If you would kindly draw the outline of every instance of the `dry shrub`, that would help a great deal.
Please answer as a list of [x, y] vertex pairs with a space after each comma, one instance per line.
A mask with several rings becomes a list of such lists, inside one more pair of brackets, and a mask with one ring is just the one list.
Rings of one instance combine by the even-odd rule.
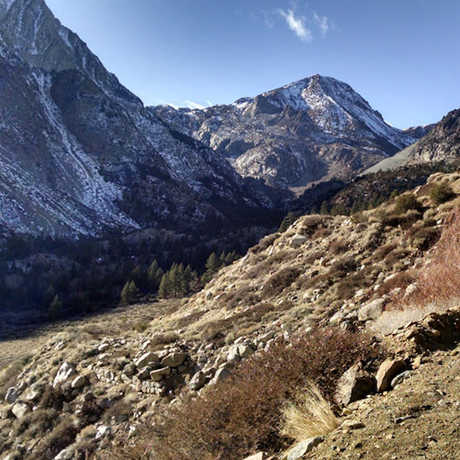
[[402, 272], [398, 273], [390, 279], [384, 282], [377, 291], [377, 294], [380, 296], [387, 294], [396, 289], [399, 288], [404, 291], [409, 285], [415, 282], [416, 276], [412, 271]]
[[374, 253], [374, 259], [378, 261], [383, 259], [395, 249], [399, 246], [394, 242], [392, 242], [378, 248]]
[[355, 271], [357, 268], [357, 263], [354, 257], [344, 257], [338, 260], [331, 265], [329, 272], [329, 276], [334, 277], [339, 277], [344, 276], [349, 273]]
[[312, 215], [303, 217], [302, 225], [299, 231], [299, 233], [305, 236], [310, 236], [314, 235], [318, 228], [323, 226], [326, 219], [322, 216], [316, 215]]
[[[327, 401], [332, 401], [337, 379], [358, 360], [378, 356], [379, 352], [372, 346], [369, 337], [337, 329], [317, 330], [308, 337], [298, 337], [289, 343], [278, 341], [266, 352], [260, 352], [242, 363], [227, 380], [208, 388], [198, 396], [185, 397], [180, 403], [170, 406], [148, 430], [143, 436], [139, 445], [128, 452], [145, 452], [145, 440], [149, 438], [153, 456], [156, 460], [182, 459], [238, 459], [255, 450], [277, 452], [287, 447], [287, 440], [279, 434], [283, 408], [286, 401], [294, 400], [299, 391], [310, 380], [319, 387]], [[147, 458], [143, 453], [138, 457], [125, 458]]]
[[341, 239], [335, 239], [329, 244], [328, 251], [332, 254], [336, 255], [341, 254], [347, 251], [348, 249], [348, 244], [345, 240]]
[[410, 210], [414, 210], [421, 211], [422, 207], [421, 203], [416, 199], [415, 195], [411, 194], [406, 194], [399, 196], [396, 200], [395, 211], [397, 214], [401, 214], [405, 213]]
[[[167, 345], [168, 344], [176, 342], [179, 338], [180, 337], [178, 333], [173, 331], [158, 333], [157, 333], [151, 337], [151, 346]], [[176, 326], [180, 328], [184, 326], [181, 324]], [[202, 314], [200, 311], [200, 316], [202, 316]]]
[[448, 184], [443, 182], [444, 183], [434, 184], [432, 185], [429, 194], [431, 199], [435, 205], [439, 205], [452, 199], [456, 196], [456, 195], [452, 189]]
[[241, 286], [226, 293], [222, 295], [221, 299], [219, 299], [222, 303], [226, 305], [226, 309], [230, 310], [234, 308], [238, 305], [243, 302], [247, 304], [252, 305], [260, 301], [260, 295], [256, 292], [254, 287], [246, 284]]
[[335, 296], [340, 299], [343, 300], [352, 298], [355, 295], [356, 291], [362, 288], [367, 287], [366, 279], [362, 272], [357, 272], [341, 280], [335, 287]]
[[389, 268], [393, 267], [396, 263], [410, 255], [410, 251], [406, 249], [402, 248], [398, 249], [396, 249], [389, 253], [385, 258], [384, 262], [385, 266]]
[[447, 220], [446, 225], [437, 244], [433, 247], [432, 262], [418, 273], [417, 282], [417, 290], [412, 297], [408, 299], [408, 303], [415, 303], [421, 306], [431, 303], [439, 304], [454, 299], [460, 298], [460, 208], [456, 208], [452, 213]]
[[283, 423], [281, 433], [285, 436], [293, 439], [298, 442], [313, 437], [325, 435], [337, 428], [339, 424], [338, 420], [329, 404], [325, 399], [318, 388], [314, 383], [310, 382], [296, 395], [294, 402], [290, 402], [283, 411]]
[[300, 268], [292, 267], [288, 267], [281, 270], [270, 277], [266, 282], [263, 289], [263, 294], [267, 296], [275, 296], [279, 294], [286, 288], [292, 284], [299, 276], [301, 272]]
[[253, 247], [249, 249], [249, 253], [256, 254], [258, 254], [268, 248], [280, 235], [280, 233], [276, 233], [269, 235], [260, 240], [258, 244]]
[[11, 363], [0, 372], [0, 400], [3, 400], [9, 388], [15, 386], [16, 382], [18, 376], [22, 371], [27, 363], [29, 362], [31, 356], [27, 356], [16, 360]]
[[432, 227], [419, 228], [413, 235], [412, 238], [412, 244], [420, 250], [425, 251], [429, 249], [439, 240], [441, 233], [440, 229]]
[[62, 450], [74, 442], [77, 434], [79, 430], [77, 428], [72, 418], [68, 417], [60, 421], [50, 434], [41, 439], [30, 458], [32, 460], [37, 460], [53, 458]]

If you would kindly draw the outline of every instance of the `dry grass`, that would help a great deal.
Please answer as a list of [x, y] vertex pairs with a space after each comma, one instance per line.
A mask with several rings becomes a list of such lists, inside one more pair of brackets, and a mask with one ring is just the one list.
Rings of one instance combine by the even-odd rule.
[[329, 404], [325, 399], [318, 388], [314, 383], [309, 382], [303, 390], [296, 396], [295, 401], [288, 404], [283, 411], [283, 422], [281, 432], [282, 435], [293, 439], [298, 442], [313, 437], [324, 435], [332, 431], [337, 428], [339, 424], [338, 420]]
[[417, 281], [417, 290], [408, 302], [423, 306], [430, 303], [441, 304], [453, 299], [460, 299], [460, 208], [456, 208], [449, 217], [440, 239], [433, 249], [432, 260], [423, 270], [419, 271]]

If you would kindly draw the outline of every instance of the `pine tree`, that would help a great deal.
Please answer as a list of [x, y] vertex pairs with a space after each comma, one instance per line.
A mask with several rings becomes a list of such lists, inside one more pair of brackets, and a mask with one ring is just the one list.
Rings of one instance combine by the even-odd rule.
[[157, 291], [159, 287], [162, 277], [164, 273], [163, 269], [159, 266], [156, 260], [154, 260], [150, 266], [147, 272], [148, 283], [150, 291]]
[[284, 218], [279, 227], [278, 232], [282, 233], [286, 231], [296, 220], [296, 216], [293, 212], [289, 212]]
[[325, 214], [329, 214], [329, 212], [327, 204], [324, 200], [321, 204], [320, 210], [320, 214], [325, 215]]
[[63, 305], [63, 304], [58, 295], [56, 294], [53, 299], [49, 306], [48, 311], [49, 316], [52, 320], [53, 319], [57, 318], [62, 311]]
[[134, 303], [137, 299], [140, 293], [134, 281], [130, 280], [132, 281], [127, 281], [124, 286], [121, 293], [121, 303], [127, 305]]
[[169, 293], [168, 292], [168, 277], [169, 279], [168, 273], [164, 273], [162, 277], [160, 283], [158, 291], [158, 296], [161, 298], [167, 298]]

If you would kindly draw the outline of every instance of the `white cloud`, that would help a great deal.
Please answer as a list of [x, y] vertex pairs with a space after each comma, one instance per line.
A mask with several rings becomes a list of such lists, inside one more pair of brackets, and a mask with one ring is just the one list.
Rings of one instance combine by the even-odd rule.
[[289, 28], [303, 41], [310, 42], [313, 38], [311, 30], [307, 27], [305, 23], [306, 21], [305, 17], [301, 16], [296, 16], [293, 10], [289, 8], [287, 11], [279, 9], [279, 13], [285, 20]]
[[184, 102], [188, 108], [193, 109], [200, 109], [200, 110], [205, 108], [206, 106], [200, 104], [196, 102], [188, 100], [184, 101]]
[[322, 36], [325, 36], [328, 32], [330, 28], [329, 18], [325, 16], [321, 16], [319, 15], [315, 12], [313, 16], [313, 18], [315, 22], [318, 26], [321, 32]]

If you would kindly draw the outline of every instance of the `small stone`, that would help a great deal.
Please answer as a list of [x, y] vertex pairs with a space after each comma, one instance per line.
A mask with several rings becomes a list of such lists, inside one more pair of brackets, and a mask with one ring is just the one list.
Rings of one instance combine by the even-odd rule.
[[391, 387], [394, 388], [405, 380], [411, 376], [412, 372], [410, 371], [404, 371], [392, 379], [391, 383]]
[[141, 369], [137, 375], [137, 377], [141, 380], [146, 380], [150, 378], [150, 373], [152, 372], [152, 368], [148, 366], [145, 366], [145, 367]]
[[342, 425], [342, 428], [345, 429], [354, 430], [364, 428], [365, 426], [362, 422], [354, 420], [345, 420]]
[[198, 371], [198, 372], [194, 374], [190, 381], [188, 385], [191, 390], [196, 391], [200, 390], [205, 384], [207, 379], [204, 373], [200, 371]]
[[142, 368], [150, 364], [157, 363], [159, 362], [159, 358], [158, 355], [152, 352], [147, 352], [135, 361], [135, 364], [137, 368]]
[[297, 444], [292, 448], [288, 452], [286, 459], [289, 460], [295, 460], [300, 459], [307, 453], [311, 451], [311, 450], [322, 442], [323, 442], [324, 438], [320, 436], [316, 437], [310, 438]]
[[67, 381], [70, 377], [76, 373], [75, 367], [71, 364], [67, 362], [64, 362], [59, 369], [57, 374], [54, 380], [53, 385], [55, 387]]
[[176, 352], [169, 354], [162, 359], [161, 364], [162, 366], [167, 367], [177, 367], [181, 365], [185, 360], [187, 356], [187, 354], [182, 352]]
[[81, 375], [79, 375], [72, 381], [71, 386], [74, 389], [79, 389], [83, 388], [88, 384], [88, 380], [87, 376]]
[[11, 387], [6, 391], [5, 401], [10, 404], [14, 403], [17, 400], [18, 396], [18, 392], [16, 388], [15, 387]]
[[298, 234], [297, 234], [293, 236], [290, 243], [291, 247], [296, 248], [300, 247], [301, 245], [305, 243], [308, 239], [306, 236]]
[[112, 431], [110, 427], [108, 426], [102, 425], [97, 428], [95, 439], [97, 440], [109, 437], [111, 435]]
[[217, 370], [214, 377], [211, 381], [210, 384], [216, 384], [223, 381], [228, 378], [231, 374], [229, 370], [225, 367], [222, 367]]
[[375, 320], [382, 314], [385, 300], [381, 298], [373, 301], [360, 308], [358, 312], [358, 317], [359, 321]]
[[31, 409], [29, 405], [24, 402], [19, 402], [15, 403], [11, 410], [15, 417], [19, 419], [26, 415], [26, 414], [30, 412]]
[[263, 452], [259, 452], [255, 454], [245, 458], [244, 460], [264, 460], [265, 458], [265, 453]]
[[171, 374], [171, 370], [169, 367], [165, 367], [163, 368], [151, 371], [150, 374], [150, 378], [155, 381], [159, 381], [163, 379], [165, 377]]
[[111, 346], [107, 343], [101, 343], [103, 344], [99, 345], [98, 350], [99, 353], [103, 353], [107, 351], [110, 347]]
[[386, 391], [390, 388], [392, 379], [402, 371], [405, 369], [406, 365], [404, 360], [400, 359], [391, 359], [389, 358], [382, 363], [379, 368], [377, 372], [376, 378], [377, 384], [377, 391], [380, 392]]

